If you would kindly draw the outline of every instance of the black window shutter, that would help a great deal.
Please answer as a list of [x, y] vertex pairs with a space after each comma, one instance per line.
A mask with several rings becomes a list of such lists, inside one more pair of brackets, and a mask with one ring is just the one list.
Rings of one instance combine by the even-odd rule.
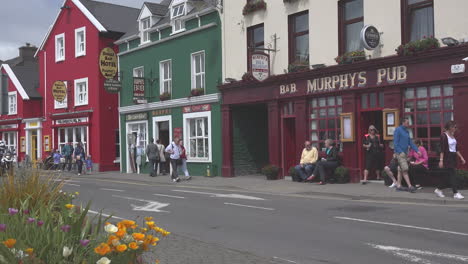
[[1, 82], [0, 86], [1, 92], [1, 98], [0, 102], [1, 106], [1, 114], [3, 115], [8, 114], [8, 79], [7, 75], [1, 74]]

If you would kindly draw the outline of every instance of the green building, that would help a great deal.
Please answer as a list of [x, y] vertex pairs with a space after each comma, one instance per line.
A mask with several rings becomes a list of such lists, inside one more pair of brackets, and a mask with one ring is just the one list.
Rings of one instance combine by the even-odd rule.
[[218, 11], [209, 0], [164, 0], [159, 4], [146, 2], [143, 6], [133, 32], [128, 33], [115, 43], [119, 45], [119, 54], [120, 80], [122, 84], [120, 95], [120, 127], [121, 171], [130, 173], [134, 172], [147, 173], [149, 168], [143, 151], [151, 138], [158, 139], [165, 147], [176, 137], [182, 138], [187, 152], [188, 169], [191, 175], [206, 175], [208, 169], [211, 176], [220, 175], [222, 158], [220, 96], [217, 87], [222, 77], [221, 23]]

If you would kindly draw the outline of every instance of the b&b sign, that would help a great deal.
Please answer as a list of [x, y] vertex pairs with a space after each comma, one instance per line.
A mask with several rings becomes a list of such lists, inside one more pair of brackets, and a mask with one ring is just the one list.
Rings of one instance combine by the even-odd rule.
[[252, 76], [259, 81], [263, 81], [270, 77], [270, 73], [269, 61], [269, 57], [267, 54], [263, 53], [253, 53], [251, 59], [251, 66]]

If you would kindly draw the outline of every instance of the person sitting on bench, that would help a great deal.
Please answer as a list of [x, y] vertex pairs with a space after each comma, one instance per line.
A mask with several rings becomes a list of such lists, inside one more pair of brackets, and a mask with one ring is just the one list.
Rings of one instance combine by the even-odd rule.
[[428, 155], [426, 149], [423, 147], [421, 139], [417, 139], [414, 141], [419, 150], [420, 155], [419, 153], [418, 155], [412, 148], [410, 151], [408, 157], [411, 161], [410, 160], [409, 172], [410, 180], [417, 189], [421, 189], [421, 186], [416, 183], [420, 183], [420, 177], [424, 177], [427, 173], [429, 167], [428, 166]]
[[293, 181], [297, 181], [300, 182], [304, 181], [311, 175], [315, 168], [315, 165], [317, 161], [318, 157], [318, 152], [316, 148], [312, 146], [311, 142], [309, 141], [305, 141], [303, 150], [301, 156], [300, 164], [296, 166], [295, 167], [296, 175], [297, 176], [293, 177]]
[[325, 142], [326, 154], [326, 158], [323, 158], [319, 161], [318, 161], [312, 174], [307, 180], [309, 182], [313, 180], [316, 176], [320, 178], [320, 182], [317, 184], [321, 185], [325, 184], [326, 177], [326, 173], [325, 169], [331, 169], [333, 170], [337, 168], [340, 164], [337, 147], [335, 147], [335, 142], [331, 139], [326, 139]]

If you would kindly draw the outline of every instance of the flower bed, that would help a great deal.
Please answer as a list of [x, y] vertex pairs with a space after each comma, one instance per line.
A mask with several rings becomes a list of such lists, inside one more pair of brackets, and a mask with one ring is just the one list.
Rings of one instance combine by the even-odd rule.
[[267, 6], [266, 2], [263, 0], [258, 0], [256, 1], [247, 1], [247, 2], [243, 9], [243, 14], [244, 16], [259, 10], [265, 10]]
[[363, 51], [352, 51], [354, 52], [349, 52], [335, 58], [335, 61], [339, 64], [350, 64], [354, 62], [362, 61], [366, 60], [365, 52]]
[[414, 41], [404, 44], [400, 45], [396, 50], [397, 54], [401, 56], [411, 56], [423, 52], [439, 48], [440, 44], [438, 39], [432, 36], [428, 37], [427, 39], [424, 35], [424, 38], [420, 40]]

